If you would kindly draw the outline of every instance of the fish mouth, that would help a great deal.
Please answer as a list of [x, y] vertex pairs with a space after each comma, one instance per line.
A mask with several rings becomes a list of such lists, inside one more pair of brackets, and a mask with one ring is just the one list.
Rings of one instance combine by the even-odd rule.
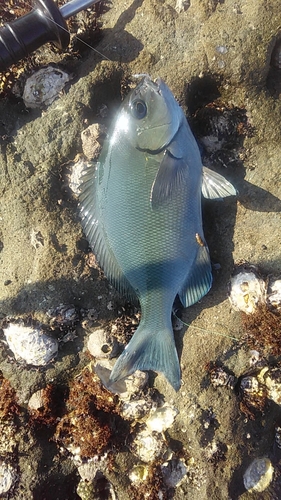
[[156, 92], [160, 95], [162, 94], [163, 80], [159, 77], [158, 77], [154, 80], [148, 75], [147, 74], [144, 78], [142, 83], [155, 92]]
[[139, 87], [144, 86], [152, 88], [152, 89], [160, 94], [161, 94], [161, 89], [163, 86], [163, 80], [159, 77], [157, 77], [154, 81], [148, 73], [141, 73], [139, 74], [134, 74], [133, 77], [138, 79], [141, 78], [142, 78], [142, 80], [139, 85]]

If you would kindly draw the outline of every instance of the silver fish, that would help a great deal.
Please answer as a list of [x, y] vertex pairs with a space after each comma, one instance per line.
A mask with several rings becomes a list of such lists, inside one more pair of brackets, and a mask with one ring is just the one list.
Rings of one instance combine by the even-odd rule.
[[138, 298], [141, 308], [141, 323], [113, 368], [110, 379], [114, 382], [127, 376], [137, 370], [152, 370], [163, 373], [175, 390], [180, 389], [181, 379], [180, 367], [173, 334], [171, 316], [174, 299], [178, 295], [184, 307], [190, 306], [202, 298], [211, 287], [212, 277], [209, 253], [203, 234], [201, 208], [201, 190], [206, 198], [218, 198], [236, 194], [234, 187], [221, 176], [202, 166], [199, 149], [182, 110], [165, 83], [159, 78], [154, 82], [146, 75], [141, 82], [125, 99], [110, 131], [97, 164], [86, 173], [81, 189], [80, 206], [84, 231], [97, 258], [107, 277], [119, 291], [131, 299]]

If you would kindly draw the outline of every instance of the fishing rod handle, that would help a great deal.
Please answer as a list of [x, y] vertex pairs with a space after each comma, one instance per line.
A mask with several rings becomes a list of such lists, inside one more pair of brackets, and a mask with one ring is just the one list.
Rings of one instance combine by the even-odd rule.
[[65, 20], [57, 7], [52, 0], [33, 0], [34, 8], [31, 12], [12, 22], [6, 24], [0, 28], [0, 72], [6, 71], [11, 65], [16, 63], [47, 42], [53, 42], [59, 49], [65, 49], [69, 43], [70, 37]]

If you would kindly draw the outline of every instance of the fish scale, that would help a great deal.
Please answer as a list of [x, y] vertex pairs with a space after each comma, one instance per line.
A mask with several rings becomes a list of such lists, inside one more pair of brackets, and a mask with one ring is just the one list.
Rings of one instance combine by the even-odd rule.
[[177, 293], [184, 307], [192, 305], [207, 293], [212, 283], [211, 267], [208, 248], [204, 241], [201, 210], [201, 185], [205, 196], [212, 198], [236, 194], [233, 186], [218, 175], [203, 167], [198, 147], [182, 111], [169, 89], [162, 80], [158, 79], [154, 83], [147, 75], [138, 86], [125, 99], [108, 135], [96, 168], [87, 172], [81, 188], [81, 212], [84, 231], [95, 254], [106, 275], [121, 293], [125, 294], [131, 299], [138, 298], [141, 308], [141, 322], [131, 340], [115, 364], [110, 379], [111, 384], [137, 370], [152, 370], [163, 373], [175, 390], [180, 388], [181, 378], [180, 369], [171, 322], [172, 307]]

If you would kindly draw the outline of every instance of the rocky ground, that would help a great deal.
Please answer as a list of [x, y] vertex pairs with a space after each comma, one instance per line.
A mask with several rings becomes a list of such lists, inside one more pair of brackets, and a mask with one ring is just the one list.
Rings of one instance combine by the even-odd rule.
[[[46, 500], [124, 498], [215, 500], [277, 499], [281, 497], [280, 459], [281, 389], [279, 358], [280, 311], [263, 303], [251, 317], [235, 311], [228, 299], [228, 282], [235, 266], [245, 262], [257, 266], [263, 279], [281, 274], [280, 246], [281, 242], [280, 133], [281, 58], [277, 47], [280, 34], [280, 8], [275, 0], [224, 0], [122, 0], [115, 3], [106, 2], [73, 18], [70, 23], [72, 34], [70, 48], [62, 53], [48, 45], [2, 75], [0, 103], [0, 260], [1, 376], [0, 399], [0, 487], [3, 498]], [[185, 110], [202, 151], [203, 161], [229, 179], [239, 191], [238, 197], [203, 204], [205, 232], [214, 266], [214, 284], [208, 295], [198, 304], [181, 312], [183, 324], [176, 323], [175, 334], [182, 367], [182, 387], [176, 394], [160, 375], [150, 374], [148, 382], [141, 377], [126, 388], [117, 388], [121, 396], [109, 393], [99, 381], [107, 378], [106, 368], [94, 369], [95, 358], [104, 359], [118, 351], [120, 343], [128, 340], [139, 320], [139, 312], [115, 292], [97, 266], [81, 229], [75, 196], [68, 185], [74, 168], [83, 152], [81, 134], [93, 122], [108, 126], [122, 99], [135, 83], [133, 75], [142, 73], [163, 77]], [[26, 78], [39, 69], [51, 63], [69, 75], [69, 81], [52, 104], [36, 108], [26, 107], [22, 98]], [[44, 359], [40, 366], [21, 362], [9, 344], [7, 333], [13, 324], [37, 332], [25, 352], [39, 349]], [[247, 468], [257, 458], [266, 458], [268, 485], [263, 492], [247, 491], [243, 478]], [[14, 0], [0, 7], [1, 20], [8, 21], [30, 10], [28, 3]], [[51, 336], [55, 355], [51, 362], [41, 335]], [[88, 339], [96, 339], [91, 355], [88, 349]]]

